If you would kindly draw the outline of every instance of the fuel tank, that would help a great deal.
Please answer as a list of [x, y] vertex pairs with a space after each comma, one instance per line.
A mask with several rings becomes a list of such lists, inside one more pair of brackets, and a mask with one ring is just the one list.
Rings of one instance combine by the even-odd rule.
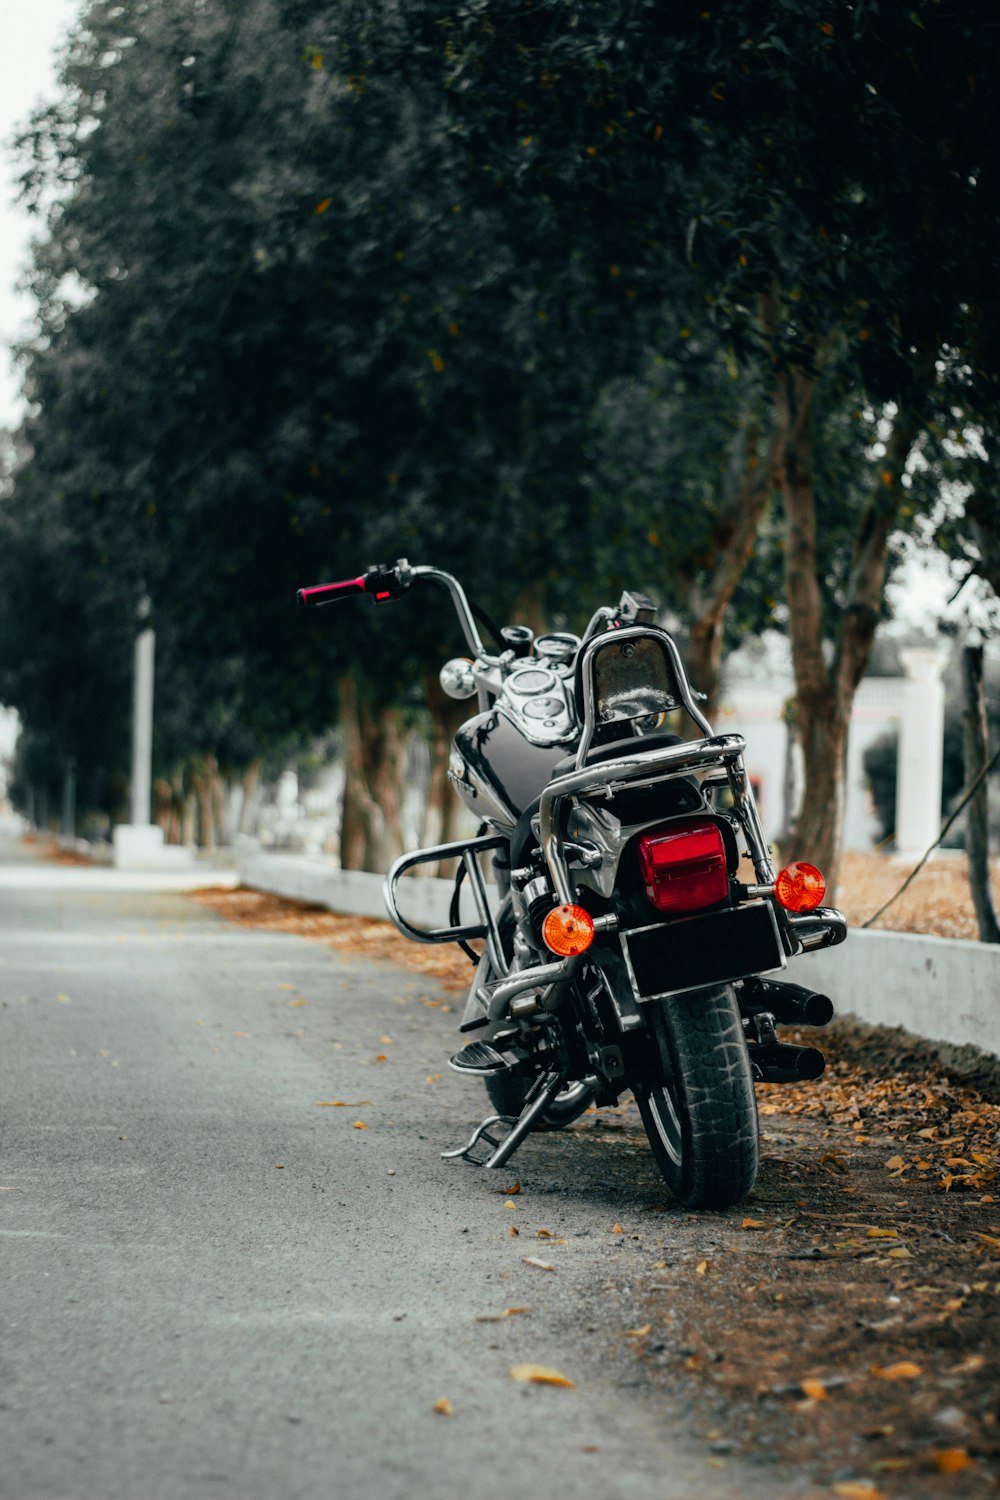
[[531, 743], [501, 709], [494, 708], [471, 719], [457, 731], [452, 751], [449, 778], [465, 805], [478, 817], [489, 819], [500, 826], [513, 828], [521, 814], [538, 797], [550, 778], [555, 765], [566, 757], [568, 747], [565, 743], [548, 746]]

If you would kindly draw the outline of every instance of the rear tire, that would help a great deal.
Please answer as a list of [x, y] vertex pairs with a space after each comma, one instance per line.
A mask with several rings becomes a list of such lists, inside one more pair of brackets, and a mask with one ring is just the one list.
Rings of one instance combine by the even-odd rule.
[[759, 1134], [751, 1064], [732, 986], [688, 992], [644, 1007], [658, 1056], [660, 1080], [637, 1092], [640, 1113], [657, 1164], [672, 1193], [688, 1208], [726, 1208], [741, 1201], [753, 1188], [759, 1165]]

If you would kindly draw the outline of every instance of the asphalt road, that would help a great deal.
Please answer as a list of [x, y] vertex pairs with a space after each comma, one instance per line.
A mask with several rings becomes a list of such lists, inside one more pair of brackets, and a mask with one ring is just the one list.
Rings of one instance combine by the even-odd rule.
[[[231, 927], [179, 893], [118, 889], [103, 872], [46, 867], [7, 847], [0, 861], [0, 1496], [106, 1500], [294, 1499], [379, 1500], [526, 1495], [638, 1497], [794, 1496], [805, 1492], [768, 1469], [709, 1459], [700, 1415], [652, 1385], [626, 1332], [642, 1317], [642, 1277], [688, 1220], [676, 1210], [650, 1214], [667, 1196], [647, 1155], [622, 1149], [605, 1129], [531, 1139], [501, 1178], [439, 1159], [485, 1111], [480, 1085], [446, 1070], [455, 1021], [432, 986], [410, 974], [345, 958], [308, 939]], [[515, 1383], [508, 1371], [522, 1361], [553, 1366], [577, 1383], [574, 1389]], [[498, 1321], [480, 1321], [513, 1306], [530, 1309]], [[433, 1410], [447, 1396], [455, 1415]]]

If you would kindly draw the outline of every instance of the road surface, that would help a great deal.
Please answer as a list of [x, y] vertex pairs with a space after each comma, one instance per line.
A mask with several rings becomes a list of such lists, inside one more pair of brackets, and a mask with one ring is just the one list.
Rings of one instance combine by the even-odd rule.
[[[446, 1069], [455, 1018], [429, 981], [333, 953], [319, 942], [228, 925], [179, 892], [151, 890], [97, 870], [53, 867], [10, 845], [0, 852], [0, 1319], [0, 1497], [120, 1500], [331, 1500], [491, 1500], [529, 1494], [681, 1500], [806, 1494], [768, 1467], [711, 1457], [699, 1411], [671, 1405], [650, 1384], [628, 1334], [644, 1314], [639, 1282], [685, 1219], [676, 1209], [650, 1214], [667, 1196], [647, 1154], [619, 1145], [608, 1128], [531, 1139], [500, 1178], [440, 1158], [484, 1113], [481, 1086]], [[576, 1389], [515, 1382], [509, 1370], [525, 1361], [556, 1368]]]

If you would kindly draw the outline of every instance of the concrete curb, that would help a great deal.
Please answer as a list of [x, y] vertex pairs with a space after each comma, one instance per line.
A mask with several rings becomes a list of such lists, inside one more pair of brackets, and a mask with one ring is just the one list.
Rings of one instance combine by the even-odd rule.
[[[383, 897], [383, 876], [371, 873], [342, 870], [330, 861], [315, 857], [268, 853], [248, 841], [238, 845], [237, 858], [240, 883], [251, 888], [321, 905], [337, 913], [387, 919], [387, 912]], [[448, 925], [454, 882], [449, 879], [407, 877], [400, 885], [400, 904], [404, 917], [418, 927], [433, 928]], [[462, 893], [461, 913], [463, 922], [472, 924], [476, 918], [471, 896], [466, 886]], [[496, 905], [496, 891], [492, 888], [487, 891], [492, 904]]]
[[1000, 1057], [1000, 946], [965, 940], [894, 932], [853, 930], [844, 944], [827, 952], [799, 957], [789, 964], [787, 978], [830, 994], [839, 1013], [849, 1013], [870, 1024], [902, 1028], [926, 1039], [953, 1045], [970, 1045]]
[[[1000, 947], [962, 940], [888, 932], [854, 930], [841, 947], [792, 960], [785, 977], [830, 995], [839, 1014], [852, 1015], [868, 1024], [902, 1028], [926, 1039], [956, 1046], [970, 1045], [1000, 1057]], [[381, 875], [342, 871], [323, 859], [266, 853], [248, 841], [238, 849], [240, 883], [257, 889], [315, 903], [345, 914], [385, 918]], [[452, 881], [429, 878], [405, 880], [404, 915], [418, 926], [431, 927], [447, 925]], [[462, 921], [475, 920], [471, 900], [463, 891]]]

